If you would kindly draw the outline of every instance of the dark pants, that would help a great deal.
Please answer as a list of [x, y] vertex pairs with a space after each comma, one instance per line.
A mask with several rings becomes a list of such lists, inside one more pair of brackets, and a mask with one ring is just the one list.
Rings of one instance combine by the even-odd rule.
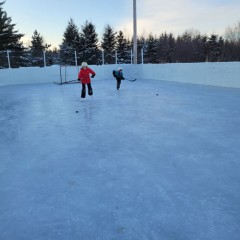
[[[81, 98], [85, 98], [86, 96], [86, 84], [83, 84], [82, 82], [82, 87]], [[93, 91], [92, 88], [91, 83], [89, 83], [87, 84], [88, 90], [88, 95], [91, 95], [89, 96], [93, 95]]]
[[120, 88], [121, 82], [121, 78], [116, 78], [117, 84], [117, 90], [121, 89]]

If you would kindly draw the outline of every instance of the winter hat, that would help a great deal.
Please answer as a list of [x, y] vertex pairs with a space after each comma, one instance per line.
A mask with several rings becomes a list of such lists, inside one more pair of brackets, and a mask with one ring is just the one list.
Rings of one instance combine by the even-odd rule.
[[123, 70], [120, 66], [118, 69], [118, 71]]
[[81, 66], [83, 67], [87, 67], [88, 66], [87, 62], [82, 62]]

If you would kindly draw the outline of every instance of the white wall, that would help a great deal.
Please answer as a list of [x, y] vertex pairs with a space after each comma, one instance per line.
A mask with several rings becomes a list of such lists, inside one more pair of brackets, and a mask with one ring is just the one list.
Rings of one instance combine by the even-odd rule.
[[44, 67], [46, 68], [34, 67], [17, 68], [9, 69], [0, 69], [0, 86], [7, 85], [16, 84], [37, 83], [59, 81], [60, 77], [59, 68], [59, 66], [53, 66], [51, 67]]
[[[129, 78], [148, 79], [171, 81], [198, 84], [212, 85], [216, 86], [240, 88], [240, 62], [232, 62], [228, 63], [193, 63], [161, 64], [120, 65], [124, 70], [124, 76]], [[37, 83], [50, 82], [56, 81], [60, 82], [60, 66], [52, 66], [43, 68], [36, 67], [32, 67], [12, 69], [0, 69], [0, 86], [15, 84]], [[106, 65], [102, 66], [90, 66], [96, 73], [96, 79], [113, 79], [112, 70], [118, 67], [115, 65]], [[66, 81], [77, 79], [79, 67], [75, 67], [61, 68], [62, 76], [62, 80], [65, 81], [65, 70], [66, 72]]]
[[201, 84], [217, 86], [226, 87], [240, 88], [240, 62], [230, 62], [226, 63], [218, 62], [216, 63], [190, 63], [168, 64], [149, 64], [144, 65], [143, 78], [150, 79], [162, 80], [180, 82], [196, 84]]

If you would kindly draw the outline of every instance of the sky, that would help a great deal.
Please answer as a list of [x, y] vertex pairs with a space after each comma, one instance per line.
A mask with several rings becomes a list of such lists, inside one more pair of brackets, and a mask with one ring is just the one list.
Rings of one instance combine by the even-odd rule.
[[[16, 24], [15, 29], [26, 35], [21, 39], [26, 47], [29, 45], [34, 31], [37, 30], [44, 39], [46, 43], [58, 48], [62, 41], [64, 32], [71, 17], [80, 31], [82, 26], [87, 21], [91, 22], [95, 25], [100, 41], [105, 27], [108, 24], [113, 27], [115, 31], [123, 31], [125, 36], [132, 36], [133, 28], [133, 0], [90, 0], [86, 1], [76, 0], [17, 0], [5, 0], [5, 4], [1, 7], [6, 11], [8, 16], [12, 18], [12, 23]], [[196, 30], [203, 34], [209, 35], [213, 33], [223, 36], [227, 27], [234, 27], [240, 20], [240, 0], [174, 0], [170, 1], [164, 0], [137, 0], [137, 34], [146, 36], [151, 33], [155, 36], [165, 32], [172, 33], [176, 36], [187, 30]]]

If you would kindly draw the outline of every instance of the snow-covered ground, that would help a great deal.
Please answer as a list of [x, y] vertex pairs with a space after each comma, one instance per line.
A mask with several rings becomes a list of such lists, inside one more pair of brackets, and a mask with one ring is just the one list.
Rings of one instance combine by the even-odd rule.
[[226, 88], [143, 79], [133, 82], [123, 81], [121, 91], [116, 91], [114, 79], [101, 79], [95, 78], [93, 82], [94, 97], [80, 101], [80, 84], [60, 85], [49, 83], [1, 86], [0, 92], [0, 240], [7, 240], [51, 240], [106, 240], [110, 239], [129, 240], [171, 240], [175, 239], [180, 240], [239, 240], [240, 232], [240, 110], [240, 89]]

